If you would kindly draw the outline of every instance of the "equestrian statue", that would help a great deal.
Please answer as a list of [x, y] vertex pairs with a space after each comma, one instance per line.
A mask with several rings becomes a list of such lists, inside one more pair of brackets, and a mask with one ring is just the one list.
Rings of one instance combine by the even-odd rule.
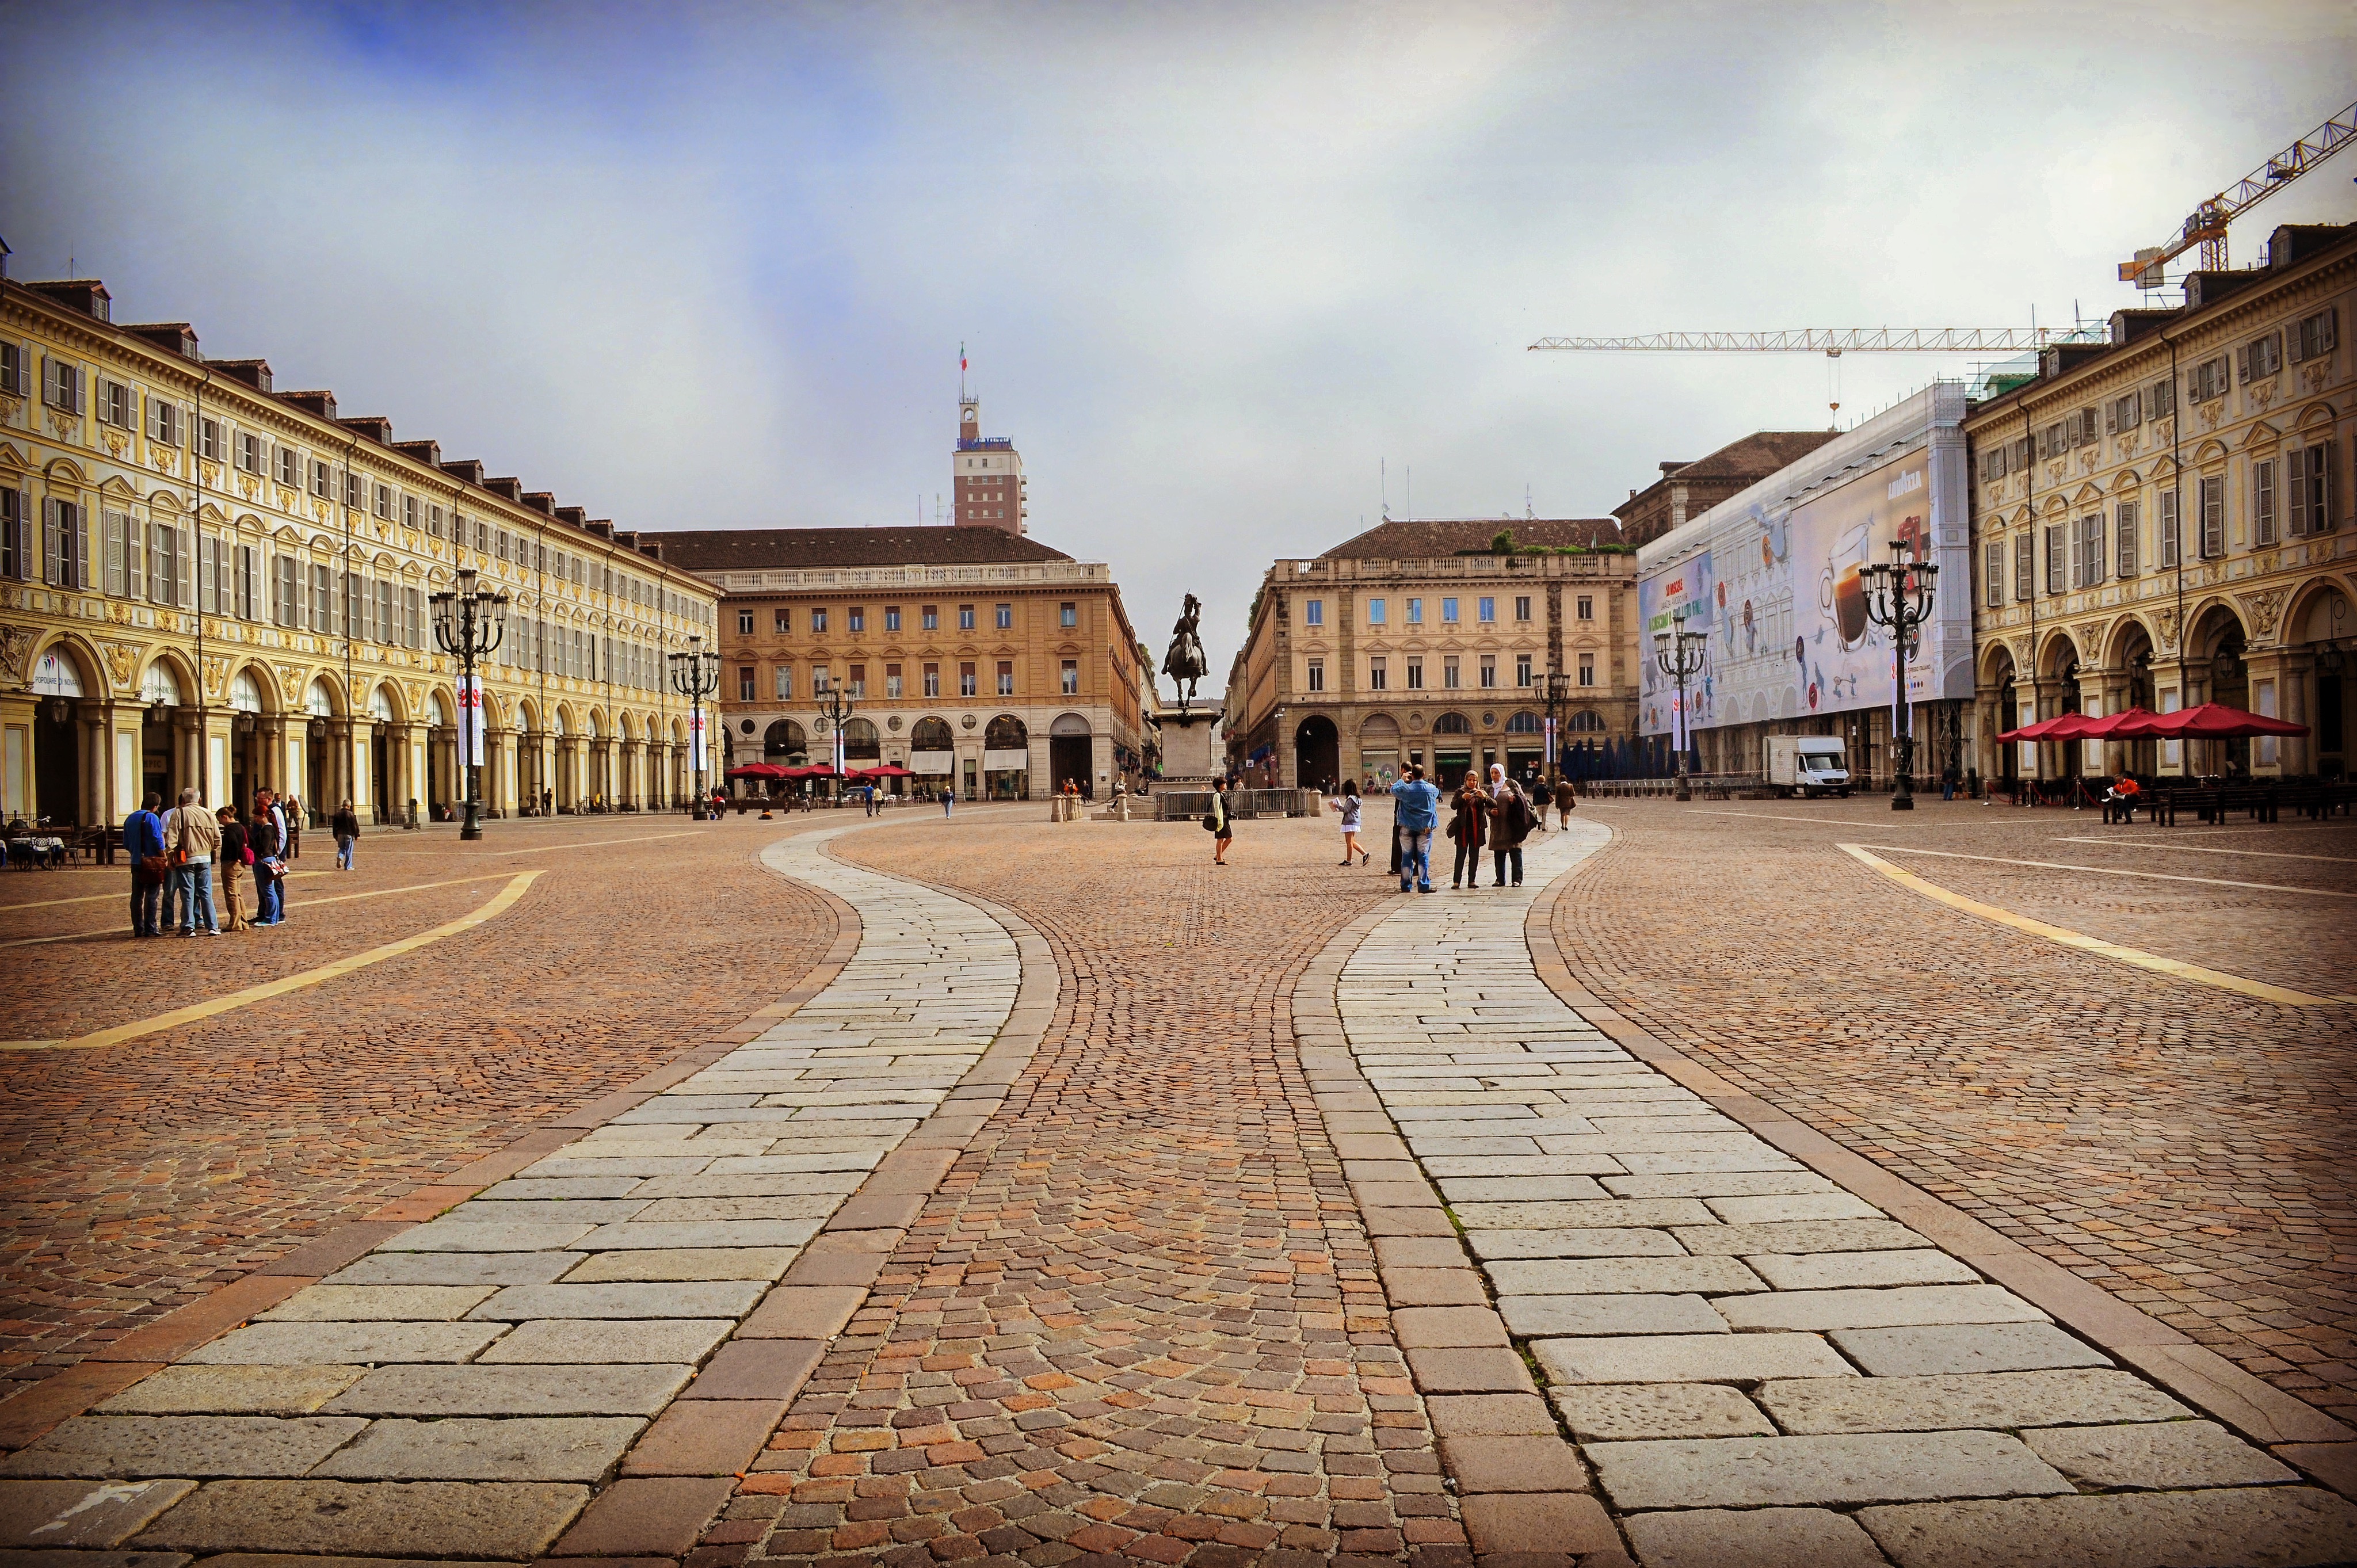
[[1174, 633], [1163, 667], [1163, 673], [1170, 677], [1179, 693], [1181, 713], [1195, 694], [1197, 682], [1208, 673], [1208, 664], [1198, 636], [1201, 604], [1192, 593], [1185, 595], [1183, 613], [1174, 626]]

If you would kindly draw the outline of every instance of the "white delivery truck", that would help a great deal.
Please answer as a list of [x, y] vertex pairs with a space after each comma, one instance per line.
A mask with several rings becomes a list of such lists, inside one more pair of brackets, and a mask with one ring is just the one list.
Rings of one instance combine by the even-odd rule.
[[1846, 768], [1844, 742], [1832, 736], [1771, 736], [1765, 738], [1765, 771], [1768, 783], [1781, 794], [1808, 797], [1823, 791], [1846, 797], [1851, 791], [1850, 777]]

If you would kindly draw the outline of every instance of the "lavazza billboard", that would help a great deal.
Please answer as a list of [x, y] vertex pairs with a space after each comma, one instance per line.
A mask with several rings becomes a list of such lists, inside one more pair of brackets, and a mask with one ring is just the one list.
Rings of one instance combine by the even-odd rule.
[[1890, 633], [1868, 618], [1862, 566], [1891, 561], [1890, 542], [1908, 540], [1939, 566], [1933, 614], [1909, 651], [1909, 702], [1969, 697], [1973, 693], [1971, 590], [1966, 515], [1968, 466], [1960, 424], [1967, 403], [1961, 386], [1939, 382], [1641, 550], [1638, 602], [1642, 628], [1640, 724], [1649, 736], [1674, 733], [1677, 690], [1654, 661], [1655, 638], [1683, 614], [1687, 628], [1708, 632], [1704, 670], [1686, 682], [1691, 729], [1813, 717], [1894, 705], [1895, 662]]

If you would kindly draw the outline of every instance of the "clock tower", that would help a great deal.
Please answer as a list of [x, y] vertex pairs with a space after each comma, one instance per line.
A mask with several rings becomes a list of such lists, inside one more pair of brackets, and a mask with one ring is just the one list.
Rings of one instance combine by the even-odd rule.
[[953, 456], [953, 523], [961, 527], [991, 527], [1017, 535], [1028, 534], [1028, 502], [1021, 460], [1010, 437], [986, 437], [981, 435], [978, 398], [962, 397], [959, 407], [959, 431]]

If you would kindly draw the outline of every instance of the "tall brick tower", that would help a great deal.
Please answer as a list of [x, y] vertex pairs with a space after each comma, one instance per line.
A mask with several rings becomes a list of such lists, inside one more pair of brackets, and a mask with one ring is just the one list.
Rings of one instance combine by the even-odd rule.
[[1028, 504], [1021, 459], [1010, 437], [985, 437], [980, 434], [978, 397], [961, 397], [959, 432], [953, 460], [953, 521], [957, 527], [992, 527], [1017, 535], [1027, 534]]

